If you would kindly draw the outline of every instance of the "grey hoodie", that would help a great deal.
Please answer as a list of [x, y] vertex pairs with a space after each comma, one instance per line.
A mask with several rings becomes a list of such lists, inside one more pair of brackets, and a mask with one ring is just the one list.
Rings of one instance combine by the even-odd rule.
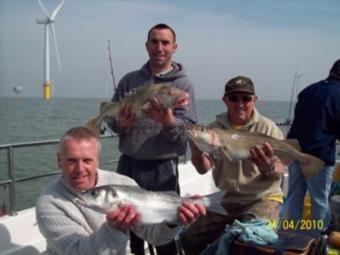
[[179, 108], [174, 110], [175, 119], [176, 123], [175, 127], [164, 127], [159, 123], [151, 119], [137, 120], [127, 134], [120, 134], [117, 128], [117, 122], [115, 119], [112, 124], [112, 130], [119, 134], [119, 148], [122, 153], [139, 160], [154, 160], [176, 158], [185, 153], [187, 145], [187, 137], [184, 131], [184, 125], [190, 123], [197, 123], [196, 107], [194, 97], [194, 90], [191, 82], [185, 73], [184, 67], [178, 63], [172, 62], [173, 70], [163, 75], [157, 76], [152, 75], [149, 66], [149, 61], [140, 70], [134, 71], [129, 73], [122, 78], [112, 99], [113, 103], [117, 101], [121, 98], [126, 96], [138, 87], [158, 83], [169, 83], [173, 86], [186, 91], [189, 95], [189, 105], [185, 108]]

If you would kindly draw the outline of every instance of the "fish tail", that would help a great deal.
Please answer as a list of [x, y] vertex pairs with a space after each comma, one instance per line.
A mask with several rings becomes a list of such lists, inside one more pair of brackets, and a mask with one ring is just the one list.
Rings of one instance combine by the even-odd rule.
[[301, 168], [301, 170], [305, 178], [308, 178], [312, 176], [319, 170], [324, 166], [324, 161], [314, 156], [304, 153], [302, 153], [303, 157], [303, 159], [301, 160], [299, 160]]
[[99, 122], [98, 118], [94, 118], [92, 119], [85, 124], [85, 126], [91, 130], [95, 133], [95, 135], [99, 137], [101, 133]]
[[228, 214], [226, 210], [222, 205], [222, 201], [224, 197], [226, 192], [224, 191], [220, 191], [218, 192], [212, 193], [208, 195], [202, 197], [204, 200], [203, 204], [206, 206], [208, 211], [216, 213], [222, 215], [228, 215]]

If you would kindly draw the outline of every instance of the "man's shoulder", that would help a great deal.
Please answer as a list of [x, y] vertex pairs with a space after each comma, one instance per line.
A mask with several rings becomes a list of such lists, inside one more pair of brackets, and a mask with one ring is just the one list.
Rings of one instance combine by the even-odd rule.
[[304, 88], [300, 93], [301, 95], [310, 93], [311, 92], [318, 91], [321, 87], [322, 89], [326, 89], [333, 90], [331, 89], [336, 88], [338, 87], [333, 85], [339, 85], [339, 81], [337, 81], [329, 77], [327, 79], [321, 80], [313, 83]]
[[216, 119], [208, 124], [209, 127], [214, 128], [221, 128], [228, 129], [230, 126], [229, 120], [228, 119], [227, 112], [223, 112], [216, 115]]
[[319, 81], [308, 86], [301, 91], [298, 96], [298, 104], [310, 102], [308, 101], [311, 97], [315, 98], [318, 98], [322, 100], [324, 99], [325, 100], [331, 98], [336, 98], [337, 101], [339, 96], [340, 90], [340, 81], [329, 77], [327, 79]]
[[39, 207], [39, 205], [46, 206], [44, 205], [48, 204], [48, 201], [55, 201], [59, 198], [62, 197], [62, 192], [60, 192], [62, 188], [61, 187], [61, 178], [58, 178], [58, 179], [49, 184], [48, 186], [43, 189], [39, 195], [38, 200], [37, 198], [36, 206]]
[[130, 81], [134, 79], [136, 79], [136, 77], [138, 77], [142, 75], [142, 74], [141, 70], [136, 70], [129, 72], [124, 75], [121, 79], [120, 82], [124, 82], [122, 83]]
[[258, 117], [258, 122], [265, 125], [270, 126], [277, 126], [275, 122], [269, 118], [263, 115], [259, 114]]
[[274, 121], [265, 116], [258, 114], [258, 115], [255, 122], [254, 123], [256, 132], [265, 133], [263, 134], [269, 135], [278, 139], [284, 139], [284, 136], [281, 130]]
[[121, 174], [115, 172], [99, 169], [98, 170], [98, 186], [107, 185], [137, 185], [137, 183], [132, 179], [131, 178]]

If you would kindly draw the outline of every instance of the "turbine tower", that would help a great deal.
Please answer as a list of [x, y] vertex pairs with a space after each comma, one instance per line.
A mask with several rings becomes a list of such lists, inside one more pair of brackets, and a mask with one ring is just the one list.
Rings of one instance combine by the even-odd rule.
[[52, 14], [49, 13], [46, 8], [41, 1], [42, 0], [38, 0], [39, 3], [43, 11], [46, 15], [46, 19], [36, 19], [36, 23], [45, 25], [44, 30], [45, 30], [44, 39], [44, 75], [43, 92], [43, 96], [45, 100], [49, 100], [51, 97], [50, 73], [50, 38], [49, 34], [51, 31], [56, 53], [57, 61], [60, 73], [62, 72], [59, 52], [56, 38], [54, 26], [55, 18], [57, 14], [61, 8], [64, 3], [64, 0], [61, 0], [59, 4], [52, 13]]

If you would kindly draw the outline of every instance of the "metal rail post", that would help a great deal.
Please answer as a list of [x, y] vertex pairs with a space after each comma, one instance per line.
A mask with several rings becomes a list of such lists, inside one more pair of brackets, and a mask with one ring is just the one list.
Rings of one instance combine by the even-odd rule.
[[13, 146], [11, 146], [7, 149], [8, 163], [8, 175], [10, 180], [9, 187], [9, 193], [10, 215], [16, 215], [16, 199], [15, 184], [14, 165], [14, 159]]

